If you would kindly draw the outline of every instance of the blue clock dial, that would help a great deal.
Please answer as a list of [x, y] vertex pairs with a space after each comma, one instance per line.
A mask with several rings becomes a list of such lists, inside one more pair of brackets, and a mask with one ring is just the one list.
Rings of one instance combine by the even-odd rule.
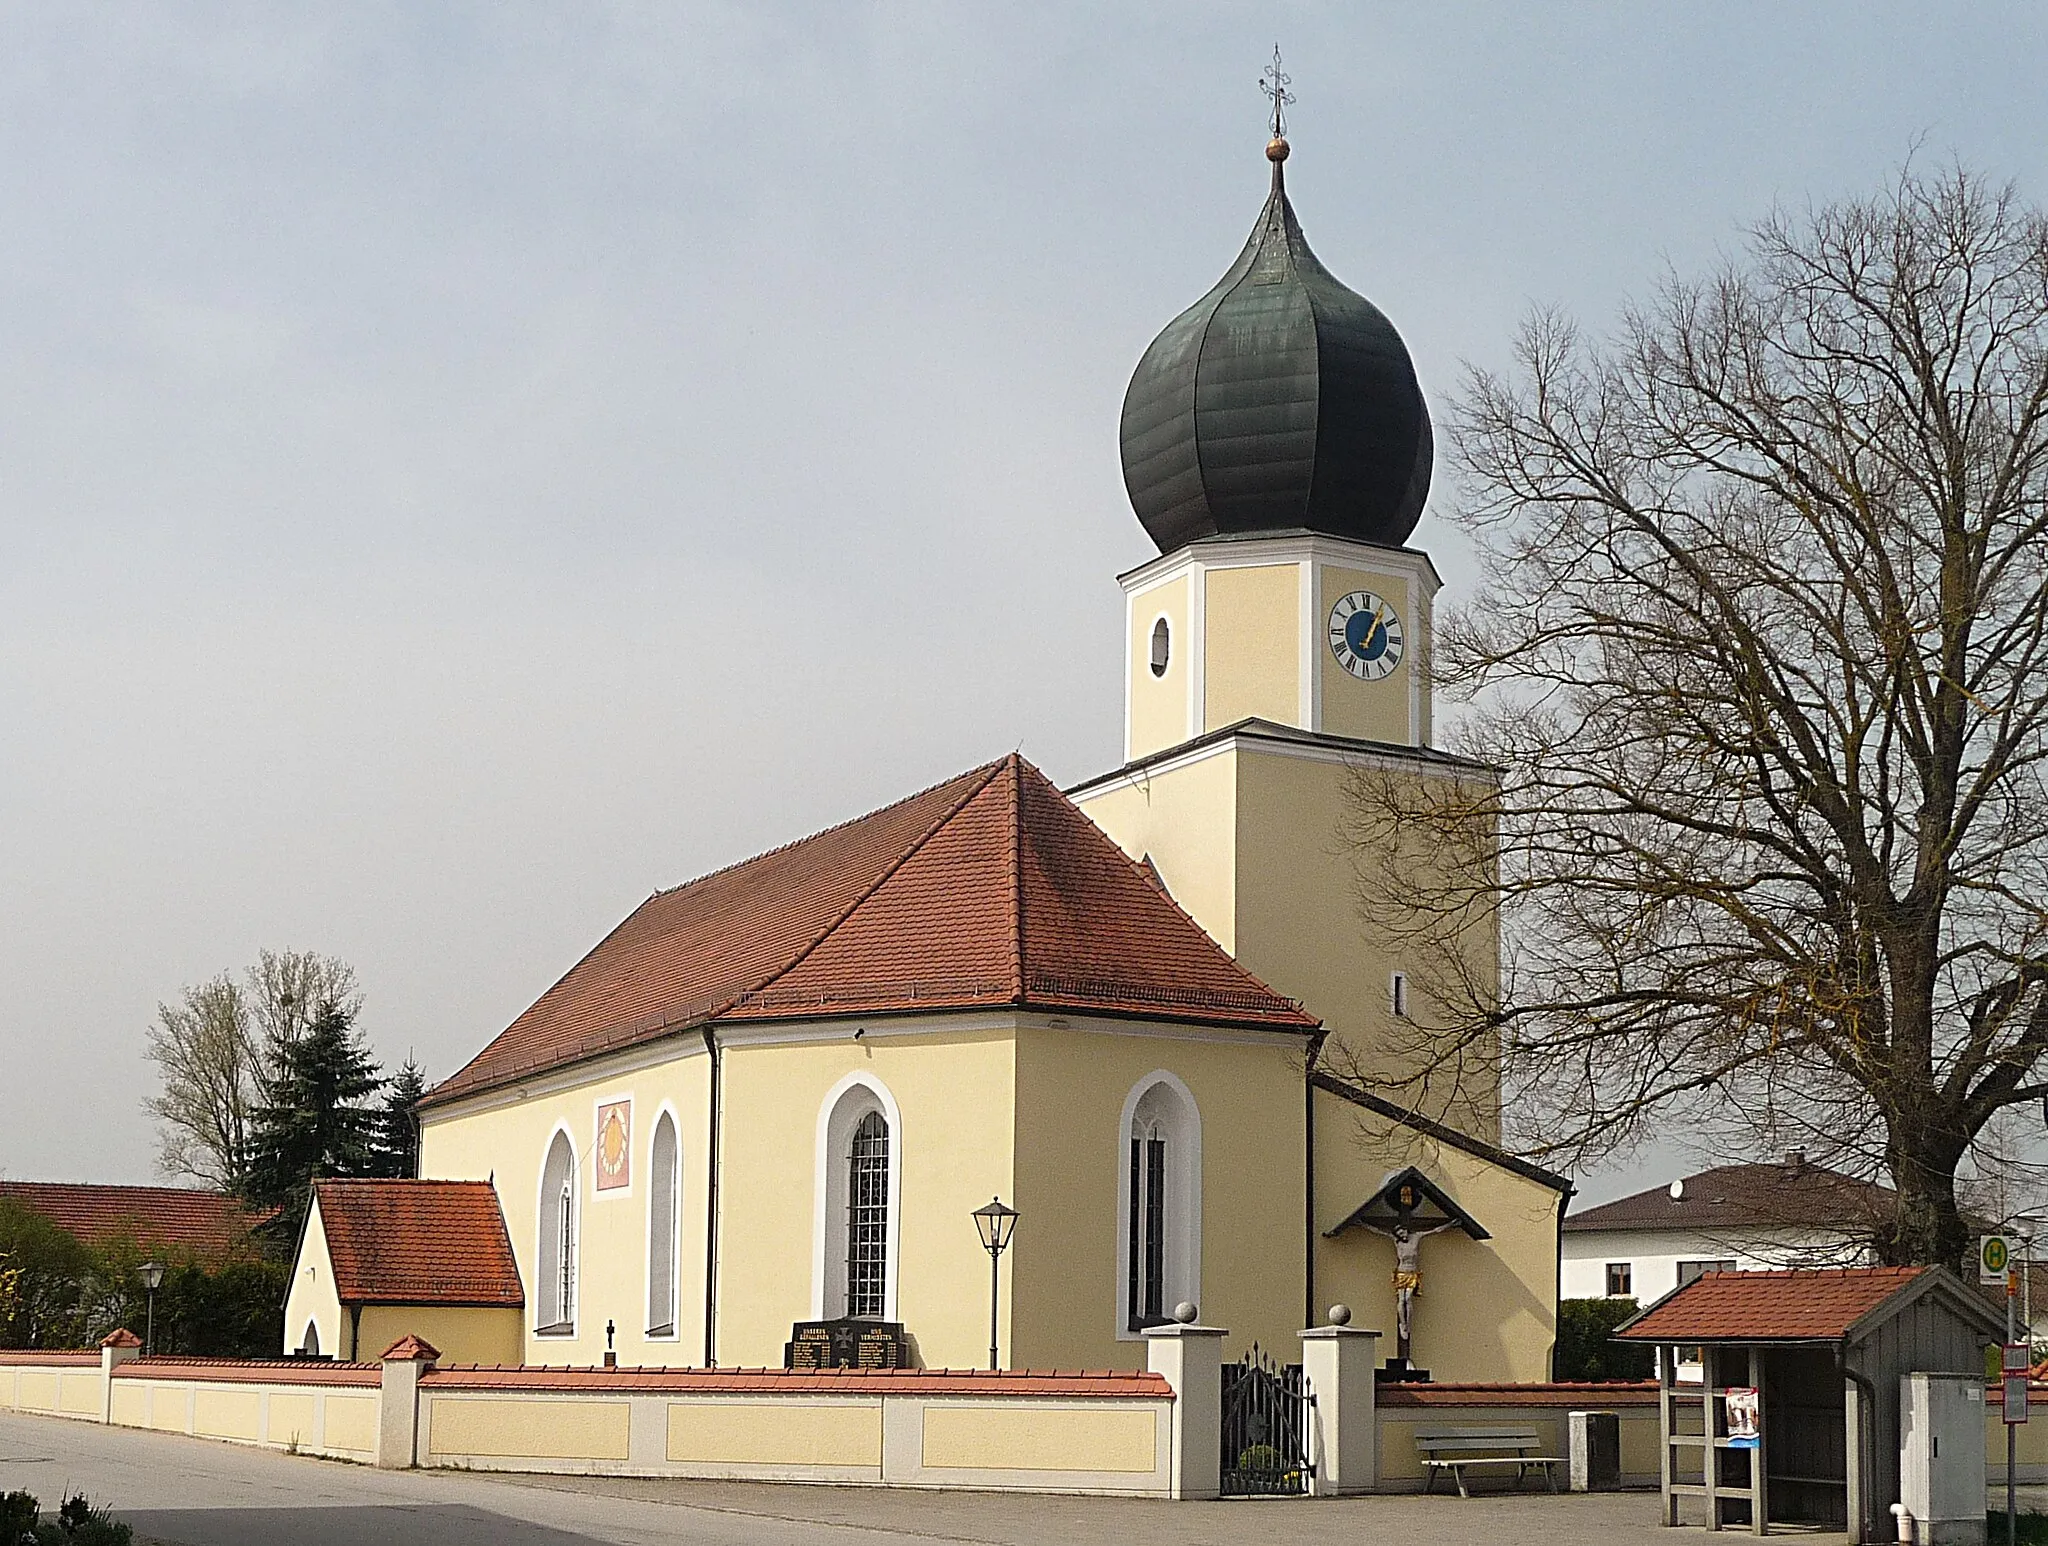
[[1389, 675], [1399, 666], [1405, 643], [1401, 621], [1391, 604], [1371, 591], [1354, 591], [1340, 598], [1331, 609], [1327, 634], [1332, 652], [1346, 673], [1363, 680], [1379, 680]]

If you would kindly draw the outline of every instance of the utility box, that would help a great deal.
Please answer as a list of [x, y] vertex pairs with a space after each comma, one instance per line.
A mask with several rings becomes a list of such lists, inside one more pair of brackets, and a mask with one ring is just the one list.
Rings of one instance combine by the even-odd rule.
[[1916, 1543], [1965, 1543], [1981, 1546], [1986, 1542], [1985, 1477], [1986, 1472], [1984, 1380], [1981, 1375], [1911, 1372], [1900, 1376], [1900, 1500], [1913, 1517]]
[[1613, 1412], [1571, 1411], [1568, 1415], [1567, 1433], [1568, 1437], [1569, 1487], [1572, 1492], [1612, 1491], [1620, 1489], [1621, 1476], [1619, 1415]]

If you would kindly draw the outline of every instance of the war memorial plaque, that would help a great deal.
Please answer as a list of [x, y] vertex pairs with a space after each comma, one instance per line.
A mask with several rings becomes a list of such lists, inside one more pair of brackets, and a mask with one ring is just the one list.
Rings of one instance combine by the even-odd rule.
[[847, 1319], [794, 1323], [791, 1340], [785, 1344], [785, 1368], [794, 1370], [849, 1369], [899, 1369], [905, 1367], [906, 1344], [902, 1323]]

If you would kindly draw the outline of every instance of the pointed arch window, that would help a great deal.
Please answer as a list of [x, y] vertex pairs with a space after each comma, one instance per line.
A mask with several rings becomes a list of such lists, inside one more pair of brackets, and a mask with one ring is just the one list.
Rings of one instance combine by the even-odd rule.
[[1170, 1319], [1174, 1307], [1183, 1300], [1199, 1302], [1201, 1185], [1199, 1113], [1184, 1082], [1162, 1070], [1139, 1083], [1126, 1100], [1118, 1153], [1119, 1208], [1117, 1325], [1119, 1337], [1131, 1338]]
[[664, 1338], [676, 1336], [680, 1173], [679, 1147], [673, 1115], [664, 1110], [656, 1125], [650, 1157], [647, 1336]]
[[895, 1313], [902, 1154], [902, 1135], [896, 1106], [886, 1087], [864, 1074], [850, 1077], [827, 1096], [820, 1109], [817, 1148], [813, 1312], [817, 1318], [894, 1319]]
[[577, 1277], [576, 1161], [567, 1133], [555, 1133], [542, 1173], [539, 1238], [538, 1335], [574, 1336]]

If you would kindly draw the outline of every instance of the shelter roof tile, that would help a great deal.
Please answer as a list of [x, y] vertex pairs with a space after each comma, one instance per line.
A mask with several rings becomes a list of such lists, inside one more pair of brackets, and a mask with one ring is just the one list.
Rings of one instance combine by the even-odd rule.
[[1908, 1266], [1708, 1272], [1658, 1301], [1614, 1333], [1620, 1339], [1654, 1342], [1831, 1341], [1843, 1339], [1860, 1321], [1941, 1268]]

